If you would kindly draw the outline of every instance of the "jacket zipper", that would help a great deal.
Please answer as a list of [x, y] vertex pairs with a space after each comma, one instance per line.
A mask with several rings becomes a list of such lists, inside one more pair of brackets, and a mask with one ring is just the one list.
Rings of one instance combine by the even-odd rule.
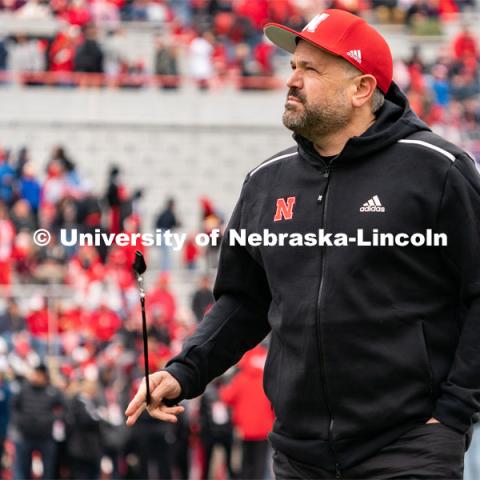
[[[321, 383], [329, 418], [328, 437], [329, 444], [335, 464], [335, 479], [342, 479], [341, 465], [338, 463], [336, 451], [333, 442], [333, 436], [334, 418], [330, 403], [326, 379], [326, 370], [323, 343], [323, 336], [321, 330], [320, 314], [321, 308], [321, 303], [325, 274], [325, 257], [327, 247], [324, 245], [321, 260], [321, 276], [317, 299], [317, 305], [316, 328], [318, 349], [321, 359], [322, 381]], [[322, 228], [325, 229], [326, 223], [326, 217], [328, 202], [328, 189], [331, 172], [331, 165], [328, 165], [327, 169], [323, 174], [326, 181], [322, 194], [318, 198], [318, 203], [323, 203], [322, 216]]]

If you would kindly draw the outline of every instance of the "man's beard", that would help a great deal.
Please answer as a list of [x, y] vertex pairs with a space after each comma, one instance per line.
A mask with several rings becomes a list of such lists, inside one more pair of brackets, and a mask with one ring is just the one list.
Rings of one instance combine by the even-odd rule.
[[300, 100], [301, 105], [286, 105], [282, 120], [285, 127], [302, 136], [312, 141], [317, 138], [322, 137], [336, 132], [344, 127], [349, 123], [350, 118], [347, 106], [347, 99], [345, 93], [341, 90], [337, 91], [331, 98], [325, 98], [322, 105], [308, 105], [304, 96], [295, 89], [290, 89], [288, 95]]

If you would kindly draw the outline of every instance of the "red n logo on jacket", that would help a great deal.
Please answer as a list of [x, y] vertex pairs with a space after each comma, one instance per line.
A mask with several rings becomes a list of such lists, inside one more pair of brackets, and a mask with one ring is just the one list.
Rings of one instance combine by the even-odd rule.
[[293, 219], [293, 207], [296, 201], [296, 197], [288, 197], [286, 201], [282, 198], [277, 199], [276, 204], [276, 212], [274, 217], [274, 221], [289, 220]]

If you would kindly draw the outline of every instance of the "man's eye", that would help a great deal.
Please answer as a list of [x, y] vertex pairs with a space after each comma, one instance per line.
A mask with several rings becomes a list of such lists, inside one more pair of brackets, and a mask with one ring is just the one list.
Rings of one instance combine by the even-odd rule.
[[306, 67], [306, 70], [313, 71], [315, 72], [316, 71], [315, 68], [311, 67]]

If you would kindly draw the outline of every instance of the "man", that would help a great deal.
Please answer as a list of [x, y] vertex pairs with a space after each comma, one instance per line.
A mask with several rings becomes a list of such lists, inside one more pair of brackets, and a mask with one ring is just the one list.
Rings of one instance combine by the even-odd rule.
[[42, 458], [44, 479], [50, 479], [54, 477], [53, 472], [56, 456], [56, 449], [53, 437], [53, 426], [58, 410], [62, 409], [64, 405], [63, 398], [59, 390], [50, 384], [48, 371], [45, 364], [38, 364], [31, 373], [29, 377], [14, 396], [12, 400], [12, 422], [17, 433], [15, 443], [16, 448], [14, 474], [14, 478], [19, 480], [31, 478], [31, 469], [32, 455], [34, 451], [40, 451]]
[[232, 408], [232, 420], [242, 441], [241, 470], [239, 478], [246, 479], [263, 479], [267, 470], [268, 446], [268, 435], [272, 428], [274, 417], [270, 404], [264, 392], [262, 383], [264, 366], [267, 355], [267, 349], [262, 345], [258, 345], [245, 354], [238, 365], [238, 371], [234, 376], [232, 381], [221, 389], [220, 394], [221, 400]]
[[208, 275], [203, 275], [200, 279], [198, 289], [194, 293], [191, 304], [191, 308], [196, 318], [197, 322], [200, 322], [211, 307], [214, 302], [214, 298], [213, 293], [211, 289], [210, 279]]
[[[274, 468], [277, 478], [461, 478], [466, 439], [480, 399], [480, 325], [480, 244], [479, 240], [480, 180], [469, 155], [436, 135], [411, 111], [404, 95], [392, 81], [392, 57], [384, 38], [361, 19], [343, 11], [327, 10], [315, 17], [301, 33], [273, 23], [266, 26], [265, 33], [272, 41], [293, 54], [283, 123], [294, 132], [295, 146], [275, 155], [248, 174], [228, 228], [262, 233], [265, 228], [274, 233], [317, 232], [342, 233], [353, 240], [342, 246], [251, 246], [229, 245], [233, 233], [227, 229], [214, 291], [216, 302], [180, 355], [171, 360], [164, 371], [151, 375], [152, 404], [147, 408], [151, 416], [172, 422], [183, 409], [175, 403], [201, 394], [207, 383], [234, 363], [271, 331], [271, 343], [264, 376], [264, 388], [277, 417], [269, 439], [275, 451]], [[383, 246], [361, 246], [354, 243], [359, 229], [371, 240], [376, 230], [413, 241]], [[145, 389], [143, 385], [127, 409], [128, 424], [133, 424], [145, 407]], [[413, 235], [430, 229], [449, 238], [439, 246], [418, 245]]]
[[[169, 232], [180, 225], [175, 213], [175, 201], [173, 198], [169, 198], [166, 203], [165, 209], [161, 211], [156, 221], [156, 229], [165, 232]], [[160, 267], [161, 272], [169, 272], [172, 267], [172, 247], [168, 245], [165, 235], [162, 236], [161, 250], [162, 254], [161, 258]]]

